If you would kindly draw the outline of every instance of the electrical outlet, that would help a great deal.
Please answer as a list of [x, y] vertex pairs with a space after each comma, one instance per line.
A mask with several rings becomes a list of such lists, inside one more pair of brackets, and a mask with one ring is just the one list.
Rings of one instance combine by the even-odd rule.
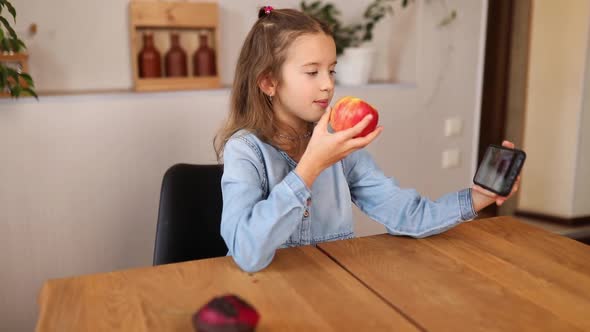
[[459, 136], [461, 135], [462, 131], [462, 119], [457, 117], [453, 118], [450, 118], [445, 120], [445, 125], [444, 132], [446, 137]]
[[442, 152], [442, 168], [445, 169], [459, 167], [461, 158], [461, 153], [459, 149], [449, 149]]

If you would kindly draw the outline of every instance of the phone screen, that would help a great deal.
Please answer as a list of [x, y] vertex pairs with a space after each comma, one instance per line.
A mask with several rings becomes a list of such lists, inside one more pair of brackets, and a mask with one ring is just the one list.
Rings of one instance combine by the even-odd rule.
[[[497, 193], [502, 193], [506, 194], [510, 192], [516, 176], [518, 174], [520, 165], [524, 160], [520, 158], [516, 158], [517, 152], [511, 149], [504, 149], [492, 146], [490, 146], [487, 150], [475, 176], [474, 181], [475, 183], [482, 184]], [[513, 163], [518, 163], [517, 165], [513, 165]]]

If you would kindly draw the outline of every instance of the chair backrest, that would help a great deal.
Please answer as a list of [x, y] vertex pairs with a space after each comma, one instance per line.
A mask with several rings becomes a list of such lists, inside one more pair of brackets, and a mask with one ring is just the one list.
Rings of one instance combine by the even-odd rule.
[[202, 165], [176, 164], [168, 169], [164, 176], [162, 184], [155, 242], [153, 264], [155, 265], [227, 255], [227, 248], [220, 234], [221, 213], [222, 208], [221, 178], [223, 171], [223, 165]]

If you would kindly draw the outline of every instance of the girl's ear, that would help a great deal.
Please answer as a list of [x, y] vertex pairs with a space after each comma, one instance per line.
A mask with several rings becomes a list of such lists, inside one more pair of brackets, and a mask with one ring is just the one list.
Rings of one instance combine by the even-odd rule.
[[259, 88], [267, 95], [271, 97], [275, 95], [278, 82], [274, 79], [273, 79], [271, 74], [264, 74], [261, 78], [258, 83]]

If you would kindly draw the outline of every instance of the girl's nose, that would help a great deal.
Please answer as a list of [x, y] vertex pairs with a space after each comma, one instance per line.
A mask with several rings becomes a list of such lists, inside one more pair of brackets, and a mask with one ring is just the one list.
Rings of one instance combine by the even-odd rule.
[[333, 90], [334, 86], [334, 79], [331, 75], [327, 75], [322, 79], [321, 86], [321, 90], [324, 91], [329, 91]]

